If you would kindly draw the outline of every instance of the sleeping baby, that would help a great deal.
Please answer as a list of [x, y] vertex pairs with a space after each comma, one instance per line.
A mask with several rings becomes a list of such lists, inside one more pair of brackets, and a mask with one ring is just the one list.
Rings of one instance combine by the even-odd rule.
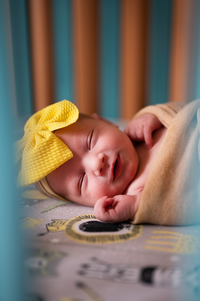
[[[185, 216], [185, 209], [179, 214], [177, 210], [185, 206], [180, 199], [179, 193], [174, 193], [174, 185], [177, 180], [171, 185], [168, 174], [172, 173], [171, 179], [174, 178], [173, 169], [169, 162], [173, 165], [173, 160], [177, 160], [172, 157], [168, 158], [174, 146], [170, 144], [176, 145], [176, 151], [178, 154], [183, 142], [177, 143], [172, 136], [176, 132], [175, 121], [187, 106], [182, 109], [183, 105], [175, 103], [170, 103], [147, 107], [140, 111], [130, 122], [123, 132], [115, 125], [94, 114], [90, 116], [79, 114], [78, 109], [70, 102], [65, 100], [54, 104], [34, 114], [26, 123], [24, 137], [16, 143], [16, 160], [20, 162], [21, 167], [19, 172], [18, 181], [19, 186], [25, 186], [35, 183], [39, 190], [51, 197], [58, 198], [64, 200], [70, 200], [79, 204], [94, 207], [95, 216], [100, 220], [107, 222], [118, 222], [130, 220], [134, 223], [179, 224], [197, 222], [193, 210], [190, 216]], [[181, 184], [180, 189], [185, 188]], [[167, 149], [165, 145], [169, 145]], [[164, 144], [164, 152], [162, 150]], [[180, 131], [178, 137], [180, 138]]]

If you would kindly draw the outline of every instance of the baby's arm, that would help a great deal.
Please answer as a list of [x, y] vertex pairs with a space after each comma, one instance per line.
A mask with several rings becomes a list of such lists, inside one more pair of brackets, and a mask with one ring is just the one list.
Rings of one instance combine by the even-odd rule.
[[156, 116], [150, 113], [146, 113], [146, 114], [140, 116], [132, 119], [127, 126], [124, 131], [127, 134], [131, 140], [136, 141], [144, 141], [149, 149], [152, 147], [152, 135], [153, 131], [160, 129], [162, 126], [162, 124]]
[[119, 222], [126, 221], [132, 218], [138, 210], [141, 193], [140, 193], [136, 195], [117, 195], [113, 197], [109, 198], [110, 197], [105, 196], [99, 199], [96, 203], [94, 209], [94, 213], [97, 219], [98, 219], [104, 222], [112, 222], [114, 223]]

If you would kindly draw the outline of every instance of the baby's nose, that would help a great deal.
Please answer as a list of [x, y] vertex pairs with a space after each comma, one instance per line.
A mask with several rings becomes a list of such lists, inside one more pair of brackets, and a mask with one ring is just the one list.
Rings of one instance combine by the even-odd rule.
[[105, 155], [104, 153], [100, 153], [96, 156], [96, 160], [94, 160], [93, 164], [94, 164], [93, 166], [94, 170], [94, 174], [97, 176], [101, 176], [101, 174], [102, 174], [105, 161]]

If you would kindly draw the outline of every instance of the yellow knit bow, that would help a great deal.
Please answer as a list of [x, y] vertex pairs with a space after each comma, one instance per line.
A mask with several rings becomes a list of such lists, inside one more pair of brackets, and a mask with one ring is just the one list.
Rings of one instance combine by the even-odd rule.
[[39, 111], [29, 118], [24, 128], [24, 134], [23, 138], [15, 143], [15, 163], [21, 160], [21, 168], [18, 175], [18, 186], [20, 187], [32, 184], [42, 179], [51, 172], [73, 157], [73, 155], [69, 148], [58, 138], [51, 132], [66, 127], [76, 122], [79, 116], [78, 110], [76, 106], [67, 100], [63, 100], [63, 101], [53, 104]]

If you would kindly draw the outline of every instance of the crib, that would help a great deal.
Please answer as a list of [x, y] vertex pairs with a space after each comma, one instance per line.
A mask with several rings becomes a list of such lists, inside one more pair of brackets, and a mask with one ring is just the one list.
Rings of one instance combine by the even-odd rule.
[[0, 52], [1, 118], [2, 138], [0, 154], [1, 166], [1, 186], [0, 223], [2, 231], [0, 258], [0, 300], [60, 300], [116, 300], [176, 300], [199, 300], [199, 282], [200, 274], [199, 261], [200, 243], [198, 226], [184, 227], [170, 227], [147, 225], [134, 226], [128, 223], [117, 224], [112, 228], [97, 221], [92, 208], [45, 198], [32, 186], [19, 190], [15, 186], [15, 175], [12, 162], [12, 142], [22, 137], [23, 123], [30, 115], [46, 106], [66, 98], [76, 104], [82, 113], [91, 114], [95, 112], [119, 124], [122, 129], [135, 113], [146, 105], [175, 101], [186, 103], [200, 97], [200, 25], [199, 21], [200, 1], [196, 0], [27, 0], [2, 0], [0, 4], [0, 19], [1, 43]]

